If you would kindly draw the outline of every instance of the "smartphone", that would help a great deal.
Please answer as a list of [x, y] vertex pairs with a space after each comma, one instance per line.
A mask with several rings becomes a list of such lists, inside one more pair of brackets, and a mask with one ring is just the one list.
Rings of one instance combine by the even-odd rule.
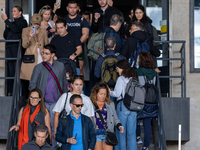
[[59, 5], [58, 9], [60, 9], [61, 5], [61, 0], [56, 0], [56, 3], [60, 4]]
[[5, 8], [1, 8], [1, 13], [4, 14], [5, 14]]
[[77, 138], [77, 134], [76, 132], [75, 139]]
[[32, 26], [32, 31], [34, 31], [34, 34], [32, 35], [36, 35], [36, 32], [37, 26]]

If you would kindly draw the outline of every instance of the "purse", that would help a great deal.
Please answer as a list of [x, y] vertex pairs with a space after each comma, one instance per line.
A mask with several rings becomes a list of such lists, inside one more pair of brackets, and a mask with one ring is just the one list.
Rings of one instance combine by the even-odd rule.
[[37, 47], [38, 42], [36, 40], [36, 44], [33, 51], [32, 55], [24, 55], [22, 61], [25, 63], [34, 63], [35, 61], [35, 55], [34, 54], [35, 50]]
[[95, 105], [97, 112], [99, 115], [101, 122], [104, 127], [106, 131], [106, 139], [105, 140], [106, 144], [113, 146], [116, 146], [119, 142], [118, 141], [115, 133], [107, 131], [105, 124], [105, 122], [103, 118], [102, 114], [98, 107], [98, 106]]

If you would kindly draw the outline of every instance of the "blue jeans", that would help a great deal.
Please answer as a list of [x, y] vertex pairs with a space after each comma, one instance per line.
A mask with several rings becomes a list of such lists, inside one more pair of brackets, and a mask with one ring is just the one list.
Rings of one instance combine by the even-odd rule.
[[[144, 133], [144, 143], [143, 147], [148, 147], [150, 143], [151, 135], [151, 118], [145, 118], [144, 120], [143, 118]], [[139, 118], [138, 120], [137, 128], [136, 132], [137, 136], [140, 136], [141, 132], [139, 122]]]
[[77, 74], [78, 75], [80, 75], [80, 68], [76, 68]]
[[[119, 119], [121, 123], [124, 128], [124, 133], [122, 134], [121, 135], [119, 130], [116, 131], [116, 135], [118, 139], [119, 143], [116, 147], [115, 145], [115, 150], [137, 150], [136, 138], [136, 134], [137, 112], [133, 111], [129, 111], [124, 105], [122, 100], [121, 102], [118, 103], [117, 108], [117, 114]], [[126, 136], [127, 138], [127, 149], [126, 146]], [[127, 137], [126, 135], [127, 133]]]

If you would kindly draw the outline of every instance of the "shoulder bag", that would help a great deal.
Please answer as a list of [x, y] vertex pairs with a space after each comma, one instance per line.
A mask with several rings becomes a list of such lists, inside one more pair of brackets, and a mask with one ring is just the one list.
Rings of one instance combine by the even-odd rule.
[[105, 140], [106, 144], [113, 146], [116, 146], [118, 143], [118, 141], [115, 133], [114, 133], [107, 131], [104, 119], [103, 118], [101, 111], [100, 111], [98, 106], [96, 104], [95, 106], [96, 110], [99, 115], [101, 122], [104, 127], [106, 131], [106, 139]]

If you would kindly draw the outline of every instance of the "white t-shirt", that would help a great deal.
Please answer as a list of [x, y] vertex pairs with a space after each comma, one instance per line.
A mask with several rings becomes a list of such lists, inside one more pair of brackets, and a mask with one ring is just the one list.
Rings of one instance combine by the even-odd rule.
[[[93, 105], [89, 97], [83, 94], [79, 95], [82, 97], [84, 106], [83, 107], [81, 111], [81, 113], [89, 117], [90, 117], [94, 116], [94, 112]], [[54, 108], [53, 109], [54, 112], [59, 112], [59, 113], [63, 110], [67, 94], [67, 93], [63, 93], [65, 94], [62, 94], [60, 98], [58, 100]], [[66, 110], [68, 114], [71, 110], [70, 103], [70, 97], [72, 96], [71, 92], [68, 92], [68, 97], [67, 100], [65, 110], [66, 108]]]

